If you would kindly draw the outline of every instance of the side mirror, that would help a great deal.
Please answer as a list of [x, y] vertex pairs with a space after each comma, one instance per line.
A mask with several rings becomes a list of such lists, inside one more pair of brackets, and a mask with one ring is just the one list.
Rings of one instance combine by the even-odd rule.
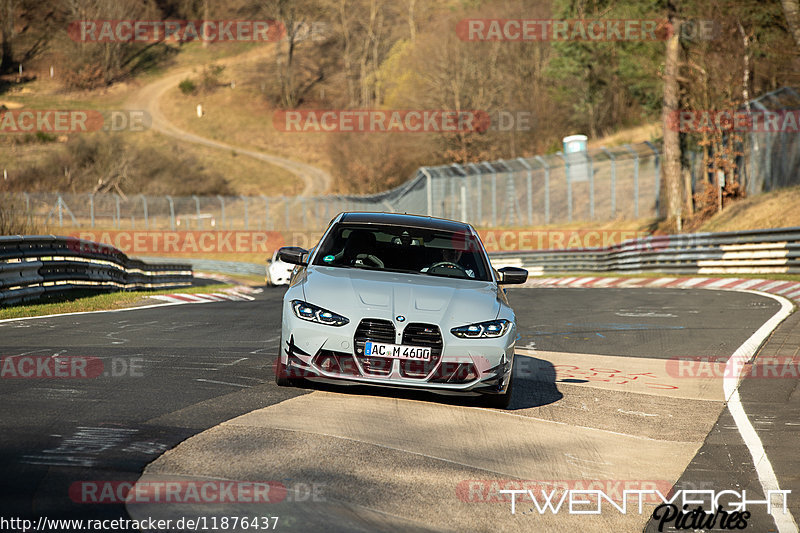
[[498, 271], [501, 277], [498, 283], [503, 284], [521, 284], [526, 282], [528, 275], [528, 271], [521, 268], [508, 266], [500, 269]]
[[287, 247], [283, 247], [278, 250], [278, 259], [289, 264], [302, 265], [306, 265], [309, 253], [308, 251], [300, 247], [292, 246]]

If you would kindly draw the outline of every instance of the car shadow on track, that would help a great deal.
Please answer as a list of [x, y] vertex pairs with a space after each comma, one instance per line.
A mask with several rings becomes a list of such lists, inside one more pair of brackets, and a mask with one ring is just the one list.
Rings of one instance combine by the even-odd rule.
[[514, 388], [509, 410], [524, 409], [552, 404], [562, 399], [563, 395], [558, 389], [556, 383], [556, 371], [552, 364], [548, 361], [529, 356], [523, 356], [518, 354], [516, 358], [514, 380]]
[[[515, 364], [512, 397], [507, 410], [527, 409], [552, 404], [563, 398], [562, 393], [557, 389], [555, 369], [550, 362], [533, 357], [517, 355], [518, 360], [524, 361], [524, 364]], [[296, 386], [306, 389], [362, 396], [372, 396], [404, 399], [458, 406], [475, 407], [482, 407], [483, 395], [446, 395], [429, 392], [397, 388], [360, 385], [340, 385], [306, 380]]]

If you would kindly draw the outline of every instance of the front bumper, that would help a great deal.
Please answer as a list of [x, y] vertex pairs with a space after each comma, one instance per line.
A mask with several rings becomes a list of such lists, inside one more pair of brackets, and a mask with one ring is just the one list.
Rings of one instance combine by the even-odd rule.
[[[283, 315], [280, 364], [288, 378], [301, 378], [344, 384], [360, 384], [428, 390], [444, 394], [464, 394], [468, 393], [501, 394], [507, 390], [513, 365], [516, 331], [514, 326], [502, 337], [490, 339], [461, 339], [451, 334], [448, 328], [440, 328], [441, 345], [438, 356], [431, 363], [414, 367], [412, 363], [402, 363], [399, 359], [364, 357], [358, 353], [357, 338], [358, 323], [350, 323], [341, 327], [312, 323], [298, 318], [289, 310], [285, 309]], [[407, 323], [398, 328], [400, 337], [404, 328], [416, 323], [410, 317]]]

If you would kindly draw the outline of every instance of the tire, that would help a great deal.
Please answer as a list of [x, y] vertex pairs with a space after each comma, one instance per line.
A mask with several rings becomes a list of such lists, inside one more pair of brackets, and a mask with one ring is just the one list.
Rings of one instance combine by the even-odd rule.
[[511, 401], [513, 390], [513, 375], [510, 379], [505, 393], [501, 394], [487, 394], [481, 399], [482, 406], [495, 409], [507, 409]]

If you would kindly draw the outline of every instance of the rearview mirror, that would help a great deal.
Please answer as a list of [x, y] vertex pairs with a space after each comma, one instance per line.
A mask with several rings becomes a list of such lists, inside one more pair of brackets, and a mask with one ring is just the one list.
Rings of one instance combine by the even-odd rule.
[[507, 266], [499, 269], [500, 277], [500, 281], [497, 283], [504, 284], [521, 284], [526, 282], [528, 275], [528, 271], [524, 269], [516, 267]]
[[289, 264], [302, 265], [306, 265], [309, 252], [301, 247], [293, 246], [286, 247], [283, 247], [278, 250], [278, 259]]

